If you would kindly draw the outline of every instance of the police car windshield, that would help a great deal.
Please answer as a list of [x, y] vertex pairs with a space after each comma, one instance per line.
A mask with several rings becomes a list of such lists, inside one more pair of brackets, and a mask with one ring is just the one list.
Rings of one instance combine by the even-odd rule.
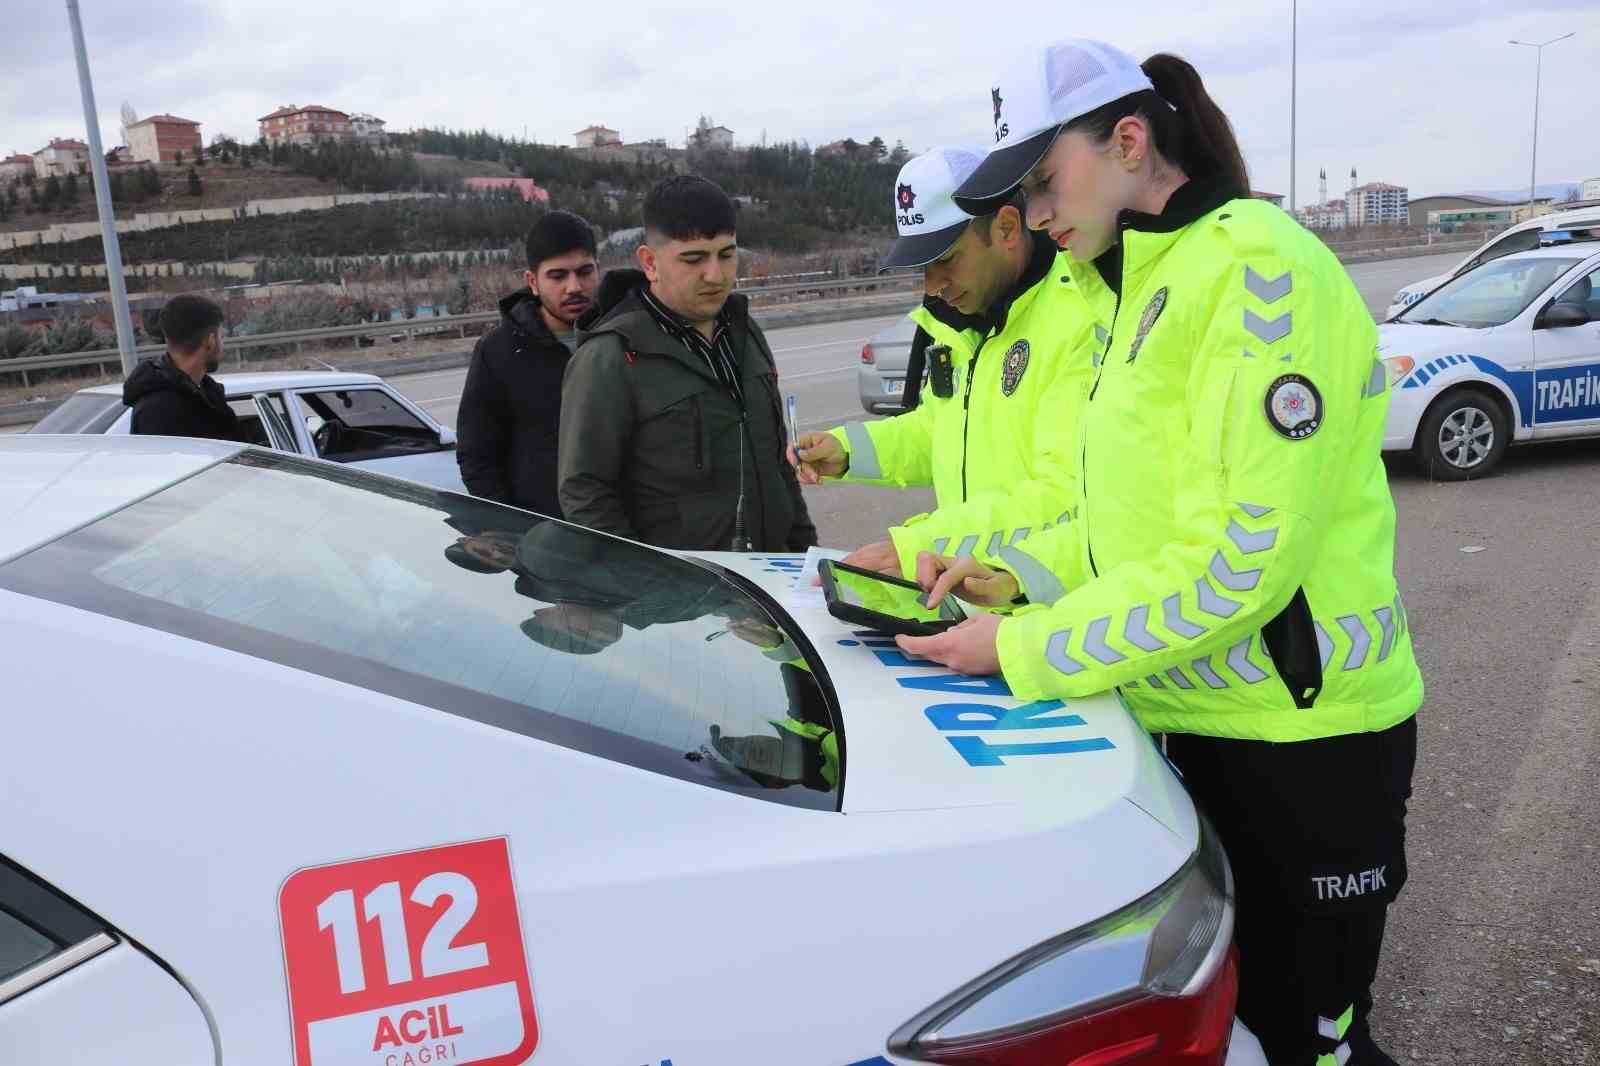
[[1513, 256], [1492, 261], [1456, 277], [1399, 315], [1395, 320], [1417, 324], [1485, 328], [1501, 325], [1517, 317], [1558, 278], [1584, 260], [1579, 258], [1527, 257]]
[[0, 586], [276, 662], [521, 734], [694, 783], [801, 807], [837, 810], [843, 742], [829, 688], [818, 681], [804, 641], [745, 591], [716, 573], [656, 550], [483, 501], [286, 456], [250, 450], [0, 567]]

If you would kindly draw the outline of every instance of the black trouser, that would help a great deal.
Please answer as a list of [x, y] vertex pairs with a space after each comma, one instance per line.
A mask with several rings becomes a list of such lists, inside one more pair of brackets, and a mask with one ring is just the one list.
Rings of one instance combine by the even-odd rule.
[[1237, 896], [1236, 942], [1240, 953], [1239, 1017], [1258, 1037], [1272, 1066], [1392, 1064], [1370, 1037], [1368, 1017], [1387, 909], [1405, 882], [1404, 821], [1416, 754], [1415, 717], [1385, 731], [1282, 744], [1169, 734], [1166, 748], [1199, 806], [1211, 820], [1230, 858]]

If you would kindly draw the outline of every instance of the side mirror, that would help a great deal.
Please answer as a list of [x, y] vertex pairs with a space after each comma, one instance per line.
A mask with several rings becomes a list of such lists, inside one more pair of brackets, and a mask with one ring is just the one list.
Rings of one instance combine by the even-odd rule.
[[439, 432], [439, 441], [442, 447], [452, 447], [456, 445], [457, 441], [457, 437], [455, 431], [448, 427], [441, 426]]
[[1540, 324], [1542, 328], [1562, 328], [1585, 325], [1592, 320], [1585, 306], [1572, 303], [1555, 302], [1545, 309]]

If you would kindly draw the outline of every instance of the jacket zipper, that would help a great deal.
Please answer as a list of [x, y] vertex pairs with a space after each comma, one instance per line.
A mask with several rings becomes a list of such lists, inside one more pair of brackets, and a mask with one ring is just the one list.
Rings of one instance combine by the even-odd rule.
[[702, 406], [699, 396], [693, 396], [692, 401], [694, 415], [695, 451], [695, 466], [698, 471], [703, 471], [705, 467], [704, 440], [705, 435]]
[[982, 350], [989, 338], [987, 336], [980, 341], [967, 365], [967, 375], [963, 397], [963, 427], [962, 450], [961, 483], [962, 489], [961, 498], [964, 503], [967, 499], [967, 475], [968, 429], [970, 422], [970, 397], [975, 376], [976, 366]]
[[[1126, 267], [1129, 249], [1126, 243], [1126, 229], [1124, 229], [1122, 255], [1119, 262], [1119, 283], [1116, 293], [1113, 316], [1101, 359], [1101, 365], [1089, 395], [1089, 402], [1093, 402], [1101, 379], [1109, 363], [1123, 295], [1126, 285]], [[1092, 577], [1098, 577], [1098, 570], [1094, 560], [1088, 520], [1089, 511], [1087, 485], [1087, 434], [1080, 455], [1080, 466], [1084, 473], [1082, 492], [1083, 501], [1079, 520], [1084, 522], [1084, 533], [1087, 561]]]

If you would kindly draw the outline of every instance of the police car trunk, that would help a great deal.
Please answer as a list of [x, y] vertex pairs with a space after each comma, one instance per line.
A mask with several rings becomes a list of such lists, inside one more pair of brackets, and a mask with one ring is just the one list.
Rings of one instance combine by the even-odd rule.
[[[1192, 1059], [1163, 1044], [1165, 1063], [1221, 1062], [1229, 1038], [1215, 1035], [1232, 1025], [1231, 882], [1220, 848], [1194, 808], [1174, 770], [1116, 692], [1073, 701], [1021, 701], [996, 677], [969, 677], [900, 653], [892, 637], [835, 620], [802, 570], [802, 555], [697, 554], [759, 589], [809, 639], [812, 662], [837, 698], [844, 737], [841, 812], [847, 816], [889, 819], [901, 825], [910, 814], [943, 845], [951, 834], [972, 841], [971, 862], [1015, 864], [1022, 881], [1015, 901], [1061, 898], [1058, 884], [1025, 886], [1030, 877], [1070, 882], [1058, 912], [1022, 917], [1063, 933], [1024, 952], [907, 1024], [889, 1046], [938, 1061], [1025, 1062], [1031, 1057], [959, 1058], [968, 1039], [987, 1048], [1000, 1029], [1019, 1034], [1019, 1051], [1038, 1039], [1064, 1062], [1106, 1045], [1083, 1033], [1085, 1014], [1118, 1022], [1114, 1004], [1127, 1000], [1129, 1040], [1204, 1028], [1193, 1012], [1180, 1018], [1183, 1004], [1212, 1014], [1210, 1058], [1196, 1039]], [[1175, 934], [1212, 955], [1212, 962], [1165, 982], [1151, 977], [1150, 960], [1169, 950], [1158, 943]], [[1161, 933], [1146, 941], [1138, 914], [1152, 915]], [[982, 912], [1003, 923], [1004, 900]], [[930, 1050], [946, 1044], [953, 1058], [932, 1057]]]

